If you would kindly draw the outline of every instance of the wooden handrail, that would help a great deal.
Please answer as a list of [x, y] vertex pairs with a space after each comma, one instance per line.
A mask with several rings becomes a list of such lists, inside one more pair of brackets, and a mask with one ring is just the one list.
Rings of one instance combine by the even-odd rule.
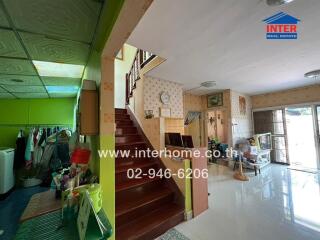
[[129, 100], [132, 95], [133, 95], [133, 91], [136, 87], [136, 80], [137, 82], [140, 78], [140, 74], [139, 73], [142, 68], [154, 58], [157, 56], [149, 52], [139, 49], [136, 54], [132, 65], [130, 69], [129, 73], [126, 74], [126, 104], [129, 104]]

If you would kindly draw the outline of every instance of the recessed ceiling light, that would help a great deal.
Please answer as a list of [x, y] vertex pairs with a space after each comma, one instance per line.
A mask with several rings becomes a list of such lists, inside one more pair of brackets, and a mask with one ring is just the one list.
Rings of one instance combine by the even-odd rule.
[[208, 82], [204, 82], [200, 84], [202, 87], [210, 88], [216, 86], [216, 82], [214, 81], [206, 81]]
[[304, 76], [308, 78], [316, 78], [320, 76], [320, 69], [318, 70], [316, 70], [306, 73]]
[[12, 82], [20, 83], [25, 82], [21, 79], [11, 79]]
[[267, 0], [267, 4], [270, 6], [277, 6], [285, 4], [287, 4], [294, 1], [295, 0]]
[[77, 86], [46, 86], [47, 91], [50, 93], [77, 93], [79, 89], [79, 87]]
[[33, 62], [40, 76], [47, 77], [64, 77], [77, 78], [81, 78], [84, 70], [84, 66], [82, 65], [67, 64], [50, 62], [39, 61], [33, 60]]

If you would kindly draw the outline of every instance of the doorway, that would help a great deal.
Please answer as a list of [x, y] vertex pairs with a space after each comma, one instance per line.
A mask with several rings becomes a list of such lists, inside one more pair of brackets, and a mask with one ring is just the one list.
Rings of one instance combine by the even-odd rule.
[[270, 132], [272, 135], [272, 162], [277, 163], [291, 165], [295, 167], [315, 169], [320, 168], [320, 105], [306, 105], [308, 106], [286, 107], [271, 110], [259, 111], [253, 113], [255, 134]]
[[[315, 121], [312, 106], [308, 106], [304, 107], [294, 107], [286, 108], [285, 112], [286, 114], [287, 138], [288, 136], [288, 150], [291, 164], [297, 166], [314, 169], [318, 168], [318, 161], [316, 145], [316, 126], [314, 123]], [[318, 106], [317, 110], [320, 108]]]
[[218, 142], [225, 143], [227, 139], [226, 140], [225, 127], [225, 111], [223, 110], [212, 110], [207, 112], [207, 128], [208, 138], [217, 140]]

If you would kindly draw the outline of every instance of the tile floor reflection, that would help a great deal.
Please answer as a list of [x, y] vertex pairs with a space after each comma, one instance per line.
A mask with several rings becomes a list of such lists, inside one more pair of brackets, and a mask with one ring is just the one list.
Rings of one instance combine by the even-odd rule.
[[242, 182], [232, 179], [233, 172], [227, 167], [216, 165], [209, 165], [209, 191], [211, 194], [209, 198], [209, 210], [202, 214], [196, 218], [178, 225], [176, 229], [188, 237], [193, 240], [232, 240], [236, 239], [251, 240], [320, 240], [320, 175], [291, 170], [285, 166], [275, 165], [271, 165], [262, 170], [261, 175], [255, 177], [253, 173], [247, 173], [251, 180], [248, 182]]

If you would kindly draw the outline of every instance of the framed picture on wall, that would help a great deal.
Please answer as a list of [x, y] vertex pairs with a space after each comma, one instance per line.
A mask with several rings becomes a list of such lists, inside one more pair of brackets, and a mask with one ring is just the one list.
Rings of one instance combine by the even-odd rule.
[[223, 106], [223, 93], [216, 93], [211, 95], [210, 95], [207, 97], [208, 107], [209, 108]]
[[169, 118], [171, 117], [171, 109], [169, 108], [161, 108], [159, 109], [160, 111], [160, 117]]
[[246, 115], [246, 98], [242, 96], [239, 96], [239, 107], [240, 115]]

